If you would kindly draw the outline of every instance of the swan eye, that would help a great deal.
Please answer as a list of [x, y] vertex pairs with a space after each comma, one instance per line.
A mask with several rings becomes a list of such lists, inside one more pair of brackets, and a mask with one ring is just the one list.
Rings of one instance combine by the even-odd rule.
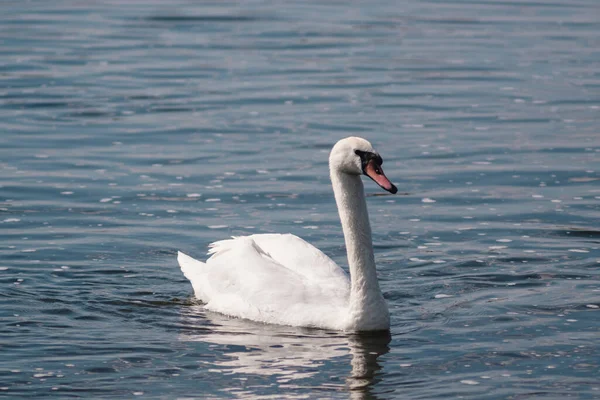
[[376, 165], [380, 166], [384, 163], [380, 155], [372, 152], [368, 152], [359, 150], [355, 150], [354, 153], [360, 157], [363, 165], [366, 165], [369, 161], [374, 160]]
[[355, 150], [354, 153], [360, 157], [363, 173], [366, 174], [366, 169], [369, 164], [373, 167], [373, 172], [377, 175], [383, 175], [383, 172], [381, 168], [383, 161], [380, 155], [376, 153], [367, 151]]

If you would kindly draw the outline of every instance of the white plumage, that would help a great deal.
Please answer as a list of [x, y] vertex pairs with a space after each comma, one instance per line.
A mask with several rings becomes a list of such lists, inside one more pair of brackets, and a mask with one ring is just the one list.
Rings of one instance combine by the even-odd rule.
[[[309, 326], [323, 326], [323, 319], [329, 320], [331, 325], [339, 316], [338, 311], [348, 297], [350, 286], [347, 274], [322, 252], [298, 237], [290, 234], [265, 234], [233, 238], [212, 243], [208, 253], [212, 254], [205, 264], [180, 252], [178, 258], [179, 263], [185, 276], [191, 281], [197, 298], [205, 302], [208, 309], [230, 315], [274, 324]], [[336, 322], [337, 329], [342, 329], [340, 322]]]
[[178, 261], [184, 274], [192, 284], [196, 297], [205, 303], [207, 309], [232, 316], [268, 323], [357, 331], [389, 329], [388, 310], [378, 285], [372, 248], [371, 233], [360, 174], [364, 172], [389, 192], [396, 193], [396, 188], [387, 179], [381, 169], [381, 159], [365, 139], [351, 137], [338, 141], [330, 154], [330, 173], [346, 242], [351, 279], [335, 262], [318, 249], [297, 236], [290, 234], [262, 234], [233, 238], [212, 243], [209, 250], [210, 258], [204, 263], [178, 252]]

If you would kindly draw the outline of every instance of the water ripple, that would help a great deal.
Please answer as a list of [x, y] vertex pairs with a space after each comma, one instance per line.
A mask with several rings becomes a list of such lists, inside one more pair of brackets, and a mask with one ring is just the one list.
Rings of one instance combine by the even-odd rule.
[[[95, 5], [62, 0], [49, 4], [8, 0], [1, 15], [0, 110], [0, 326], [5, 357], [0, 362], [0, 390], [11, 398], [63, 397], [350, 398], [597, 398], [599, 281], [599, 143], [597, 137], [600, 77], [597, 70], [599, 34], [595, 1], [418, 1], [366, 3], [286, 2], [211, 3], [105, 0]], [[402, 195], [385, 195], [366, 185], [381, 285], [393, 319], [390, 335], [345, 333], [257, 324], [210, 313], [193, 299], [190, 285], [177, 268], [174, 254], [181, 249], [202, 258], [211, 240], [259, 232], [292, 232], [312, 242], [343, 266], [347, 260], [328, 177], [327, 158], [331, 143], [346, 135], [367, 136], [384, 155], [387, 175], [398, 185]]]

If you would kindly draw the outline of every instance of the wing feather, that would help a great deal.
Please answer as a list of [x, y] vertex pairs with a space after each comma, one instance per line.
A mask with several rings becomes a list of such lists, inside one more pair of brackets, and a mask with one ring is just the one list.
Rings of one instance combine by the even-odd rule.
[[288, 269], [296, 272], [312, 282], [327, 286], [344, 287], [349, 284], [349, 278], [345, 271], [341, 268], [329, 257], [320, 250], [299, 237], [292, 234], [259, 234], [249, 236], [265, 253]]
[[[268, 235], [237, 237], [212, 243], [209, 251], [210, 257], [204, 264], [181, 253], [179, 259], [181, 267], [185, 275], [192, 283], [197, 298], [207, 303], [205, 308], [232, 316], [279, 324], [314, 326], [323, 326], [323, 321], [337, 320], [343, 313], [339, 311], [346, 306], [349, 292], [349, 281], [345, 273], [328, 257], [313, 246], [293, 235]], [[315, 308], [319, 308], [319, 313], [314, 313]]]

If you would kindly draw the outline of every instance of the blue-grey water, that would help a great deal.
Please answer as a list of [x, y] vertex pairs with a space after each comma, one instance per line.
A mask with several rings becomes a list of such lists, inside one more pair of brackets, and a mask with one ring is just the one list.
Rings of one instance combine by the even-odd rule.
[[[2, 1], [0, 12], [0, 396], [8, 398], [140, 398], [527, 399], [600, 399], [600, 4], [597, 0], [253, 1]], [[175, 262], [178, 248], [202, 260], [211, 241], [249, 233], [292, 232], [317, 246], [342, 265], [346, 264], [343, 239], [328, 178], [327, 153], [334, 142], [349, 134], [367, 137], [384, 157], [386, 173], [401, 191], [393, 197], [366, 180], [379, 276], [393, 318], [390, 334], [364, 335], [267, 325], [232, 319], [203, 310]]]

